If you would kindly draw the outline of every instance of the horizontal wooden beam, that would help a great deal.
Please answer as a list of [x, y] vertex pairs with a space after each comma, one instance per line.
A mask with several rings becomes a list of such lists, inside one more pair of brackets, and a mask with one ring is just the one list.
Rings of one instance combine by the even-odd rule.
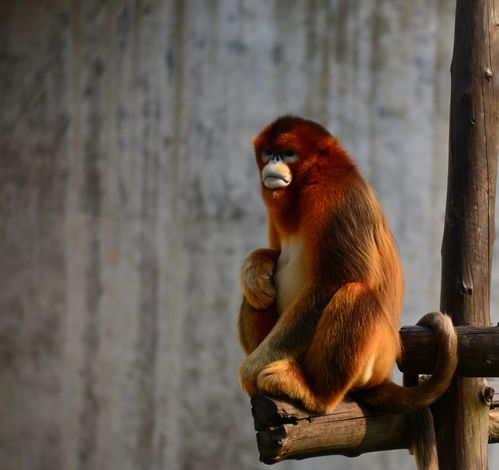
[[[354, 456], [369, 452], [396, 449], [410, 448], [411, 436], [411, 425], [409, 415], [389, 415], [376, 413], [352, 401], [343, 402], [331, 413], [318, 416], [311, 416], [291, 403], [262, 395], [255, 395], [251, 400], [260, 458], [264, 463], [273, 463], [286, 459], [301, 459], [315, 456], [336, 454]], [[491, 327], [457, 326], [459, 363], [456, 374], [460, 376], [477, 377], [499, 377], [499, 326]], [[438, 350], [432, 331], [426, 327], [413, 326], [401, 328], [400, 332], [403, 349], [403, 356], [398, 367], [406, 374], [429, 374], [433, 371]], [[489, 415], [489, 439], [491, 443], [499, 442], [499, 394], [496, 392]]]
[[[455, 375], [466, 377], [499, 377], [499, 326], [491, 327], [457, 326], [455, 329], [458, 336], [458, 349], [459, 361]], [[401, 371], [408, 374], [431, 374], [436, 362], [437, 346], [432, 331], [428, 328], [416, 326], [402, 327], [400, 333], [404, 355], [398, 365]]]
[[[338, 454], [352, 457], [369, 452], [396, 449], [407, 449], [410, 445], [410, 415], [390, 415], [375, 413], [360, 406], [353, 401], [343, 402], [331, 413], [312, 417], [306, 412], [287, 402], [262, 395], [256, 395], [251, 398], [252, 408], [257, 434], [257, 442], [261, 461], [270, 464], [289, 459], [302, 459], [316, 456]], [[489, 415], [489, 439], [491, 443], [499, 442], [499, 393], [495, 395]]]

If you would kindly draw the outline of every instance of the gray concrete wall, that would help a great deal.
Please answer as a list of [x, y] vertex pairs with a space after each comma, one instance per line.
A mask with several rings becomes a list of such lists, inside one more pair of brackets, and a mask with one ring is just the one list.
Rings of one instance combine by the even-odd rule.
[[[438, 308], [440, 248], [445, 193], [450, 59], [453, 25], [452, 0], [304, 1], [199, 0], [129, 1], [3, 0], [0, 4], [0, 328], [0, 467], [7, 470], [102, 469], [259, 469], [249, 405], [238, 386], [236, 368], [242, 357], [236, 338], [235, 326], [240, 295], [236, 281], [239, 262], [248, 251], [265, 245], [265, 217], [251, 150], [251, 138], [270, 120], [288, 111], [321, 121], [339, 137], [377, 191], [397, 239], [406, 273], [407, 293], [403, 323], [414, 323], [424, 312]], [[347, 459], [339, 456], [279, 464], [281, 469], [413, 469], [408, 453], [399, 451]]]

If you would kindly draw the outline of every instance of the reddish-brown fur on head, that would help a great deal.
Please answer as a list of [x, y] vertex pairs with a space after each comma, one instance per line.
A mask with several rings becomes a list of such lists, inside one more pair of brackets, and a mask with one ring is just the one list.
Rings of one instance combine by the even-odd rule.
[[422, 386], [407, 389], [394, 384], [390, 379], [392, 365], [401, 352], [397, 329], [403, 296], [402, 271], [393, 239], [374, 193], [336, 139], [317, 123], [293, 116], [284, 116], [267, 126], [254, 141], [256, 159], [262, 179], [262, 195], [268, 210], [270, 248], [253, 252], [242, 265], [241, 284], [244, 295], [239, 321], [240, 342], [248, 356], [240, 368], [241, 385], [248, 394], [256, 393], [283, 394], [300, 401], [311, 411], [320, 412], [333, 408], [350, 390], [365, 402], [386, 410], [409, 411], [428, 405], [443, 392], [451, 380], [456, 364], [456, 338], [450, 319], [440, 314], [427, 319], [439, 332], [441, 355], [431, 380]]
[[[297, 230], [296, 220], [300, 218], [305, 207], [310, 206], [321, 208], [334, 203], [338, 196], [345, 179], [359, 177], [353, 163], [335, 138], [322, 126], [312, 121], [289, 115], [278, 119], [266, 127], [259, 136], [254, 139], [255, 154], [258, 167], [261, 172], [266, 163], [262, 160], [262, 153], [264, 149], [270, 149], [273, 153], [281, 154], [290, 149], [296, 152], [299, 160], [289, 164], [293, 174], [293, 180], [290, 186], [286, 188], [275, 190], [268, 189], [262, 184], [263, 198], [270, 212], [275, 216], [278, 230], [282, 233], [291, 233]], [[314, 224], [313, 215], [309, 211], [310, 222]], [[314, 203], [309, 203], [312, 198]]]
[[262, 152], [264, 148], [269, 148], [277, 153], [290, 149], [295, 150], [299, 157], [298, 161], [292, 164], [298, 177], [299, 186], [294, 191], [298, 191], [305, 186], [315, 184], [319, 181], [330, 179], [328, 173], [335, 172], [336, 176], [341, 178], [341, 173], [350, 171], [353, 165], [351, 160], [335, 138], [324, 128], [318, 124], [305, 119], [291, 116], [283, 116], [265, 128], [259, 136], [254, 139], [254, 146], [257, 163], [260, 171], [265, 164], [262, 160]]

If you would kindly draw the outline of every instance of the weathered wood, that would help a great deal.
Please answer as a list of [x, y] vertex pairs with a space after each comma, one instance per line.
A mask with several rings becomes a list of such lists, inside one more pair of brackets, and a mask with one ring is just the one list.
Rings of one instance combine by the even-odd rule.
[[[494, 215], [497, 159], [499, 140], [498, 119], [499, 103], [498, 82], [494, 74], [499, 72], [499, 42], [497, 14], [494, 0], [467, 1], [457, 0], [453, 57], [451, 69], [451, 102], [449, 164], [446, 215], [442, 251], [441, 310], [451, 315], [455, 324], [489, 325], [490, 277], [492, 253], [495, 235]], [[467, 470], [482, 470], [487, 468], [488, 409], [481, 399], [486, 383], [483, 379], [457, 378], [449, 390], [434, 407], [435, 425], [440, 469]]]
[[[288, 402], [262, 395], [254, 395], [251, 400], [257, 438], [257, 442], [261, 461], [270, 464], [289, 459], [301, 459], [314, 456], [338, 454], [352, 456], [374, 451], [409, 448], [411, 440], [410, 431], [410, 415], [387, 415], [375, 413], [352, 401], [344, 401], [331, 413], [312, 417], [305, 411]], [[489, 443], [499, 443], [499, 393], [496, 393], [489, 411]]]
[[311, 416], [306, 412], [288, 403], [261, 395], [252, 397], [253, 413], [255, 420], [255, 427], [258, 431], [257, 440], [261, 460], [266, 463], [273, 463], [286, 459], [300, 459], [319, 455], [336, 454], [353, 456], [372, 451], [409, 448], [409, 422], [405, 415], [380, 415], [363, 408], [354, 401], [343, 402], [330, 414]]
[[[458, 336], [458, 345], [459, 361], [455, 375], [465, 377], [499, 377], [499, 326], [491, 327], [459, 326], [455, 328]], [[400, 333], [403, 349], [403, 356], [398, 364], [401, 371], [407, 374], [430, 374], [434, 368], [437, 351], [437, 345], [430, 329], [418, 326], [411, 326], [401, 328]]]

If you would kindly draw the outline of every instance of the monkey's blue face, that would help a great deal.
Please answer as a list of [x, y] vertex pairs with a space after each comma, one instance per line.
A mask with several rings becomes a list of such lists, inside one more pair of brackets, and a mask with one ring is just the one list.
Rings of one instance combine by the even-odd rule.
[[263, 162], [267, 163], [273, 160], [282, 161], [287, 164], [293, 163], [297, 161], [299, 157], [297, 152], [292, 149], [286, 149], [282, 150], [278, 149], [271, 149], [267, 147], [262, 150], [261, 158]]

